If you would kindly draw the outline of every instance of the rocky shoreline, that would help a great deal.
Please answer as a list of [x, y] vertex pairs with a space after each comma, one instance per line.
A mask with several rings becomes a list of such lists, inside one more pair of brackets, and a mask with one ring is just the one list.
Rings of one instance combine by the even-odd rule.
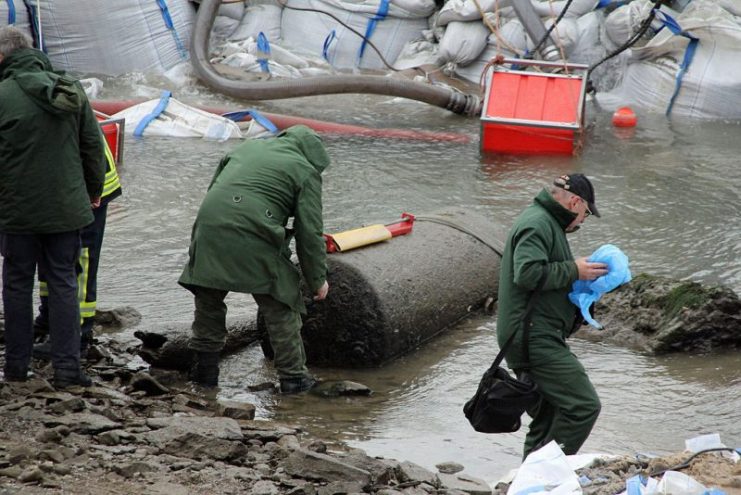
[[[0, 382], [0, 494], [72, 493], [79, 494], [165, 494], [248, 493], [256, 495], [333, 495], [342, 493], [479, 495], [506, 494], [507, 484], [491, 488], [485, 481], [465, 475], [463, 466], [453, 462], [440, 464], [436, 473], [410, 462], [370, 457], [361, 450], [331, 445], [309, 435], [298, 426], [257, 419], [252, 404], [217, 400], [204, 391], [186, 385], [180, 372], [154, 369], [139, 371], [141, 360], [112, 340], [93, 346], [87, 368], [96, 383], [93, 387], [55, 390], [48, 381], [52, 371], [49, 365], [35, 361], [34, 376], [25, 383]], [[666, 458], [642, 459], [627, 456], [606, 461], [598, 460], [593, 466], [581, 470], [584, 494], [617, 494], [625, 489], [625, 480], [632, 476], [679, 464], [687, 453]], [[714, 454], [699, 458], [686, 468], [698, 482], [723, 489], [727, 494], [741, 493], [741, 465]]]

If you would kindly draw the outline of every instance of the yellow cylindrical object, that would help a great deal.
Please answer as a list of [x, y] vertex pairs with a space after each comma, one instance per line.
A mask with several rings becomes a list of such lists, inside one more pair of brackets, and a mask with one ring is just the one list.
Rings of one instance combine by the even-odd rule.
[[382, 224], [376, 224], [331, 235], [337, 246], [339, 251], [345, 251], [390, 239], [392, 236], [391, 232]]

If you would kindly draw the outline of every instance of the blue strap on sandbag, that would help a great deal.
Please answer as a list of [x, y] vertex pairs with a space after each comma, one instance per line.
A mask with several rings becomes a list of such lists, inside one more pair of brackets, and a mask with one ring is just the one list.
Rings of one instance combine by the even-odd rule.
[[146, 127], [164, 111], [169, 103], [171, 95], [171, 91], [163, 90], [160, 100], [155, 108], [147, 115], [141, 119], [134, 131], [134, 136], [141, 137]]
[[188, 57], [188, 51], [185, 47], [179, 36], [175, 27], [167, 5], [166, 0], [156, 0], [159, 7], [160, 8], [165, 25], [172, 33], [178, 50], [182, 59], [187, 61]]
[[13, 0], [6, 0], [6, 2], [8, 6], [8, 25], [12, 25], [15, 24], [16, 19], [15, 8]]
[[330, 62], [329, 57], [329, 49], [333, 41], [337, 39], [336, 31], [333, 29], [327, 36], [324, 41], [323, 45], [322, 56], [327, 62]]
[[46, 47], [40, 34], [41, 32], [39, 26], [39, 14], [37, 9], [32, 0], [23, 0], [25, 6], [29, 17], [29, 21], [33, 39], [37, 48], [45, 53], [47, 53]]
[[594, 280], [578, 280], [573, 283], [572, 291], [568, 296], [571, 302], [579, 308], [585, 321], [597, 329], [603, 329], [602, 325], [593, 319], [589, 311], [591, 305], [600, 299], [602, 295], [631, 280], [628, 257], [618, 248], [611, 244], [606, 244], [598, 248], [587, 260], [591, 262], [599, 262], [607, 264], [608, 273]]
[[362, 59], [366, 46], [374, 31], [378, 22], [383, 20], [387, 17], [389, 9], [390, 0], [381, 0], [377, 13], [368, 22], [366, 31], [358, 53], [358, 63]]
[[[270, 55], [271, 51], [270, 44], [266, 35], [262, 31], [258, 33], [257, 42], [257, 47], [258, 51], [266, 55]], [[260, 65], [262, 72], [270, 73], [269, 63], [267, 58], [257, 58]]]
[[256, 110], [252, 109], [246, 109], [248, 110], [243, 110], [228, 112], [221, 115], [224, 117], [237, 122], [243, 121], [245, 116], [250, 116], [255, 121], [271, 133], [273, 134], [277, 134], [279, 130], [277, 126], [265, 116]]
[[682, 85], [683, 78], [694, 57], [699, 41], [697, 37], [683, 30], [677, 21], [669, 15], [660, 10], [654, 9], [655, 14], [657, 19], [662, 23], [662, 27], [669, 29], [674, 35], [687, 37], [689, 41], [682, 63], [676, 77], [676, 82], [674, 91], [671, 97], [666, 112], [666, 116], [670, 115], [674, 104]]

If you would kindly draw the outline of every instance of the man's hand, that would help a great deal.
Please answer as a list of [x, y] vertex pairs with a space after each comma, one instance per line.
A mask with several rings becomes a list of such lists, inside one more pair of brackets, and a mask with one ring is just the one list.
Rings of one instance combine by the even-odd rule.
[[329, 287], [328, 283], [326, 280], [323, 285], [318, 289], [317, 289], [313, 298], [314, 301], [320, 301], [325, 299], [328, 293]]
[[101, 203], [101, 198], [102, 197], [98, 196], [90, 199], [90, 201], [92, 209], [95, 209], [99, 207]]
[[593, 280], [608, 273], [607, 264], [599, 262], [589, 262], [587, 257], [576, 258], [575, 262], [578, 270], [578, 278], [581, 280]]

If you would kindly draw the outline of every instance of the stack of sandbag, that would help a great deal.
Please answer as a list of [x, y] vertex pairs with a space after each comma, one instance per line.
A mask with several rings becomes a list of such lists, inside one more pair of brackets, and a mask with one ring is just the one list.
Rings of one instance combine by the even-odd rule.
[[[440, 11], [435, 22], [437, 26], [443, 26], [445, 31], [440, 41], [440, 55], [448, 71], [471, 82], [479, 82], [488, 64], [495, 56], [500, 54], [506, 57], [521, 58], [534, 49], [536, 42], [530, 39], [525, 28], [518, 19], [511, 5], [511, 0], [449, 0]], [[602, 57], [607, 50], [601, 40], [602, 13], [594, 10], [599, 0], [573, 0], [563, 17], [551, 33], [551, 37], [565, 58], [571, 63], [590, 63]], [[535, 11], [542, 19], [547, 29], [566, 6], [566, 1], [530, 0]]]
[[7, 0], [4, 2], [0, 2], [0, 26], [13, 25], [21, 29], [25, 32], [30, 34], [31, 30], [30, 19], [31, 15], [23, 0]]
[[225, 3], [220, 6], [215, 20], [213, 29], [223, 38], [233, 42], [243, 41], [249, 38], [257, 39], [261, 32], [269, 40], [275, 41], [281, 38], [281, 21], [283, 10], [281, 5], [275, 0], [247, 0], [243, 2]]
[[[119, 75], [129, 72], [164, 72], [189, 59], [189, 43], [196, 7], [188, 0], [123, 0], [111, 1], [89, 0], [34, 0], [26, 3], [37, 13], [34, 17], [40, 20], [40, 28], [35, 30], [28, 29], [26, 34], [35, 37], [38, 46], [39, 36], [55, 68], [89, 74]], [[25, 27], [29, 24], [24, 1], [14, 0], [16, 15], [20, 19], [19, 26]], [[0, 14], [7, 13], [10, 0], [0, 3]]]
[[[675, 13], [676, 28], [663, 27], [644, 47], [632, 48], [626, 69], [619, 85], [610, 92], [597, 94], [598, 103], [608, 109], [627, 104], [653, 111], [682, 116], [737, 119], [741, 118], [741, 58], [738, 51], [741, 46], [741, 7], [738, 2], [711, 0], [692, 0], [681, 13]], [[638, 0], [611, 13], [606, 22], [617, 42], [637, 30], [640, 17], [634, 11], [648, 10], [652, 4], [649, 0]]]
[[[392, 65], [407, 43], [422, 38], [422, 31], [428, 29], [428, 18], [434, 13], [436, 5], [434, 0], [288, 0], [281, 16], [281, 37], [287, 48], [322, 57], [337, 69], [388, 69], [386, 63]], [[369, 40], [369, 43], [352, 31], [356, 31]]]

